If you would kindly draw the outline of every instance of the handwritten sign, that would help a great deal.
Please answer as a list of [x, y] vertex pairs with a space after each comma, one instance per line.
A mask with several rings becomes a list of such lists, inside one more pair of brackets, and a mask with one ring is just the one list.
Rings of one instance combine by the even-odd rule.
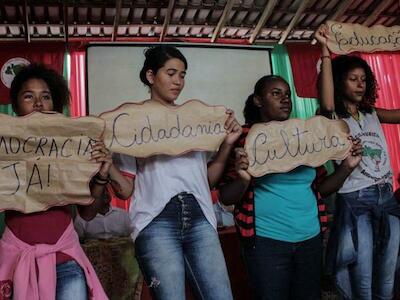
[[155, 101], [148, 100], [140, 103], [125, 103], [115, 110], [101, 114], [100, 117], [106, 121], [106, 131], [104, 136], [104, 140], [107, 146], [114, 152], [126, 154], [138, 157], [146, 157], [157, 154], [178, 155], [193, 150], [216, 151], [226, 135], [224, 125], [227, 118], [226, 108], [222, 106], [209, 106], [198, 100], [191, 100], [179, 106], [170, 107]]
[[0, 114], [0, 122], [2, 130], [0, 134], [0, 210], [16, 210], [26, 213], [30, 213], [45, 210], [50, 207], [64, 205], [72, 203], [83, 204], [88, 204], [92, 201], [89, 188], [89, 180], [97, 171], [100, 165], [89, 161], [94, 140], [100, 138], [104, 129], [104, 121], [95, 117], [88, 117], [72, 119], [57, 113], [42, 113], [36, 112], [24, 117], [16, 117]]
[[357, 24], [340, 23], [329, 21], [327, 23], [329, 30], [327, 47], [333, 52], [337, 54], [346, 54], [355, 51], [365, 52], [386, 51], [395, 51], [400, 50], [400, 26], [387, 27], [380, 25], [376, 25], [371, 27], [367, 27]]
[[351, 143], [347, 138], [349, 130], [347, 125], [344, 121], [338, 120], [330, 120], [322, 116], [318, 116], [307, 120], [294, 119], [282, 122], [274, 121], [274, 122], [254, 124], [251, 128], [245, 141], [245, 149], [249, 159], [249, 165], [248, 172], [255, 177], [260, 177], [266, 174], [287, 172], [301, 165], [305, 165], [313, 167], [320, 166], [329, 160], [338, 159], [344, 159], [351, 147]]

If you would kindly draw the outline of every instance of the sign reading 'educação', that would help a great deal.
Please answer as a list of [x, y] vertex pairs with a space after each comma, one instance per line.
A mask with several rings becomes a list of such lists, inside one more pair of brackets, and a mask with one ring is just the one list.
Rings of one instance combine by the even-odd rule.
[[330, 21], [327, 22], [329, 31], [328, 32], [328, 40], [327, 47], [333, 52], [337, 54], [346, 54], [355, 51], [365, 52], [386, 51], [395, 51], [400, 50], [400, 26], [387, 27], [380, 25], [376, 25], [371, 27], [367, 27], [357, 24], [341, 23]]

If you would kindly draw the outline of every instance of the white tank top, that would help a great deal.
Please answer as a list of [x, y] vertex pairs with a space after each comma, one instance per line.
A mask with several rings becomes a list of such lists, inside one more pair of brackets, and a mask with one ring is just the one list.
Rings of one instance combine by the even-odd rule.
[[349, 125], [351, 135], [356, 138], [360, 138], [363, 148], [362, 160], [345, 181], [343, 185], [338, 192], [343, 193], [353, 192], [378, 183], [383, 183], [387, 182], [392, 184], [392, 172], [389, 155], [388, 154], [386, 140], [379, 120], [375, 111], [370, 114], [368, 113], [364, 114], [360, 112], [360, 120], [358, 121], [351, 117], [342, 119]]

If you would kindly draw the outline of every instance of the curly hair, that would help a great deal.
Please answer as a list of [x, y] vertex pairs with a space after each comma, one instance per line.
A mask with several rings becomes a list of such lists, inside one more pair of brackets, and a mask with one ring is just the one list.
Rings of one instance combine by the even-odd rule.
[[281, 81], [287, 84], [286, 80], [280, 76], [276, 75], [267, 75], [260, 78], [256, 83], [254, 88], [254, 92], [250, 95], [248, 97], [245, 103], [245, 106], [243, 112], [246, 124], [252, 125], [258, 123], [262, 121], [260, 112], [259, 107], [255, 106], [254, 101], [254, 97], [257, 96], [261, 98], [263, 97], [266, 87], [272, 82]]
[[345, 106], [343, 100], [345, 97], [344, 93], [345, 89], [345, 79], [350, 71], [356, 68], [361, 68], [364, 70], [366, 77], [366, 91], [361, 103], [359, 105], [359, 110], [364, 113], [371, 113], [375, 105], [378, 87], [376, 79], [370, 67], [366, 61], [359, 57], [355, 56], [342, 55], [335, 57], [332, 61], [332, 70], [334, 85], [334, 97], [336, 112], [340, 117], [345, 118], [349, 117], [350, 115]]
[[33, 63], [22, 68], [20, 70], [16, 75], [13, 80], [10, 89], [10, 96], [11, 102], [14, 112], [18, 112], [18, 95], [24, 83], [31, 79], [39, 79], [44, 81], [47, 85], [49, 87], [53, 103], [53, 110], [62, 113], [64, 108], [69, 104], [70, 98], [70, 94], [66, 80], [59, 73], [52, 69], [42, 64]]
[[150, 87], [152, 85], [148, 81], [146, 77], [146, 72], [151, 69], [155, 75], [159, 69], [163, 67], [168, 60], [174, 58], [178, 59], [184, 63], [185, 69], [189, 67], [186, 59], [184, 56], [176, 47], [168, 45], [158, 45], [160, 46], [151, 47], [145, 50], [145, 59], [144, 64], [140, 72], [140, 80], [146, 85]]

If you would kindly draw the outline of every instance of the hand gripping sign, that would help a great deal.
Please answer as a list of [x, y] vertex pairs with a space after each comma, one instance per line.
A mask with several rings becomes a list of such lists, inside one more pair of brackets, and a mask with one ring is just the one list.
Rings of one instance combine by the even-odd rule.
[[45, 210], [50, 207], [64, 205], [72, 203], [81, 204], [89, 204], [92, 200], [89, 188], [89, 180], [97, 171], [100, 165], [90, 161], [92, 147], [94, 140], [100, 138], [104, 129], [104, 121], [95, 117], [85, 117], [73, 119], [64, 116], [58, 113], [45, 113], [36, 112], [23, 117], [16, 117], [0, 114], [0, 122], [2, 130], [0, 136], [0, 210], [14, 210], [29, 213]]
[[210, 106], [198, 100], [190, 100], [179, 106], [167, 106], [155, 101], [145, 101], [138, 103], [126, 103], [112, 111], [103, 113], [99, 116], [106, 121], [106, 131], [104, 136], [105, 144], [114, 152], [126, 154], [136, 157], [146, 157], [157, 154], [176, 155], [182, 154], [193, 150], [212, 151], [216, 151], [219, 147], [226, 135], [224, 125], [227, 118], [226, 108], [222, 106]]
[[330, 120], [322, 116], [318, 116], [307, 120], [293, 119], [281, 122], [275, 121], [264, 123], [259, 123], [252, 126], [246, 138], [245, 146], [245, 150], [248, 156], [249, 162], [248, 172], [255, 177], [260, 177], [266, 174], [287, 172], [301, 165], [314, 167], [319, 166], [330, 160], [340, 160], [345, 158], [351, 147], [351, 143], [348, 139], [348, 134], [349, 130], [347, 125], [344, 121], [338, 120]]

